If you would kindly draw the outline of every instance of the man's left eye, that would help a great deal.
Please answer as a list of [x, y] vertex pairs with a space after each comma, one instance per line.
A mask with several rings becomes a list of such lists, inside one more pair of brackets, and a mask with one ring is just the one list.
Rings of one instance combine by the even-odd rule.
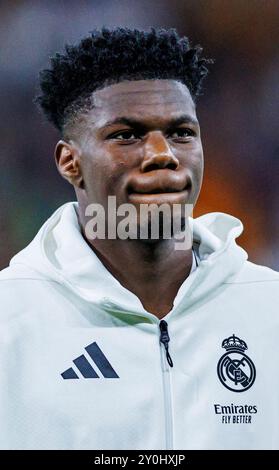
[[182, 129], [177, 129], [170, 134], [173, 138], [186, 138], [194, 135], [194, 132], [192, 130], [184, 128], [180, 128]]

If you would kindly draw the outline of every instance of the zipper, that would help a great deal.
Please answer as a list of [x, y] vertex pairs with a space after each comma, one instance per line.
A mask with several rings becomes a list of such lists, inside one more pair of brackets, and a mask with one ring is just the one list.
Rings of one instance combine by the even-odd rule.
[[165, 350], [166, 354], [166, 358], [168, 363], [172, 368], [173, 366], [173, 362], [169, 353], [168, 342], [169, 344], [170, 339], [168, 333], [168, 325], [166, 321], [165, 320], [161, 320], [159, 324], [160, 330], [160, 342], [163, 343]]
[[166, 440], [166, 450], [172, 450], [174, 446], [173, 441], [173, 419], [172, 402], [171, 381], [170, 374], [171, 370], [170, 367], [173, 367], [173, 362], [169, 353], [168, 346], [170, 339], [168, 333], [168, 325], [165, 320], [161, 320], [159, 324], [160, 332], [160, 338], [159, 345], [160, 343], [161, 362], [163, 374], [163, 386], [164, 398], [165, 418]]

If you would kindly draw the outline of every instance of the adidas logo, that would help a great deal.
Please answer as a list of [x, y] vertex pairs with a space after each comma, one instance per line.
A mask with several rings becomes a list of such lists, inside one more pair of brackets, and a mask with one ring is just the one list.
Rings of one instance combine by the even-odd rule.
[[[85, 347], [85, 349], [90, 357], [94, 362], [103, 376], [103, 377], [108, 378], [119, 378], [119, 377], [103, 353], [95, 341], [93, 343]], [[77, 368], [84, 378], [99, 378], [99, 376], [85, 356], [86, 355], [82, 355], [73, 360], [73, 362]], [[80, 378], [77, 374], [73, 368], [69, 368], [60, 375], [65, 379], [78, 379]]]

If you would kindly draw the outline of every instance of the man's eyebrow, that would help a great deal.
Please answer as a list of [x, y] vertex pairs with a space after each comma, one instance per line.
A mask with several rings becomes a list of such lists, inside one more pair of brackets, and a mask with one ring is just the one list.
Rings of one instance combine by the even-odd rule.
[[[148, 127], [143, 121], [132, 118], [126, 116], [123, 116], [116, 118], [113, 120], [108, 121], [100, 128], [103, 129], [114, 125], [121, 124], [126, 125], [135, 128], [139, 128], [144, 129]], [[179, 117], [170, 119], [166, 123], [166, 127], [169, 128], [173, 128], [182, 124], [186, 124], [199, 125], [198, 120], [191, 116], [187, 114], [184, 114], [180, 116]]]

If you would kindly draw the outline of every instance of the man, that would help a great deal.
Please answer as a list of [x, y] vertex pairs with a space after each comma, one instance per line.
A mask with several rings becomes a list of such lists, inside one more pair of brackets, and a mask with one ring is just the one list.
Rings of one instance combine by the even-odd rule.
[[[183, 212], [171, 214], [171, 237], [165, 238], [160, 217], [158, 238], [150, 236], [151, 222], [150, 214], [141, 227], [141, 205], [149, 205], [186, 208], [195, 204], [201, 187], [203, 171], [203, 151], [195, 104], [209, 61], [201, 57], [201, 47], [191, 48], [187, 38], [178, 36], [175, 30], [152, 29], [148, 32], [118, 28], [111, 30], [104, 28], [52, 58], [51, 68], [41, 74], [42, 94], [37, 100], [49, 119], [62, 133], [54, 153], [58, 170], [74, 187], [77, 199], [60, 207], [45, 223], [29, 246], [12, 259], [9, 267], [1, 272], [1, 354], [0, 445], [6, 449], [276, 449], [279, 445], [278, 372], [278, 273], [247, 261], [247, 253], [234, 242], [243, 229], [240, 221], [228, 214], [214, 213], [193, 219]], [[136, 222], [136, 236], [123, 237], [120, 230], [116, 237], [92, 236], [92, 216], [96, 208], [107, 208], [109, 197], [114, 197], [115, 208], [135, 208], [130, 221]], [[193, 231], [193, 241], [182, 249], [177, 249], [177, 236], [183, 234], [187, 240]], [[113, 216], [105, 211], [106, 230], [110, 230]], [[139, 229], [147, 227], [147, 237], [141, 238]], [[175, 222], [182, 222], [177, 232]]]

